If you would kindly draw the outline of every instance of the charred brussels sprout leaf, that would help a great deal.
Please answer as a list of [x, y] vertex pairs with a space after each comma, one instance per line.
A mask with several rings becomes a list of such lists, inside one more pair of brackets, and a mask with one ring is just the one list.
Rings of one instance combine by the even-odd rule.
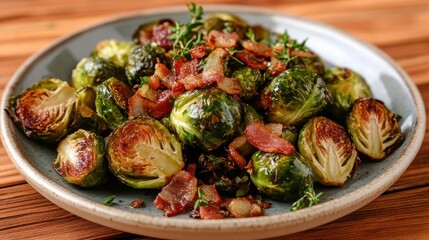
[[71, 131], [75, 131], [79, 129], [83, 129], [95, 132], [95, 133], [100, 134], [109, 128], [107, 124], [96, 112], [95, 104], [96, 94], [94, 87], [88, 86], [80, 88], [76, 92], [76, 100], [77, 98], [76, 107], [76, 111], [75, 118], [73, 122], [70, 127]]
[[128, 85], [114, 78], [110, 78], [96, 88], [96, 98], [95, 102], [96, 110], [97, 114], [102, 117], [109, 126], [112, 129], [119, 126], [121, 124], [127, 119], [127, 115], [126, 115], [128, 100], [132, 95], [132, 92]]
[[89, 131], [83, 130], [79, 130], [69, 135], [60, 142], [57, 148], [58, 155], [52, 166], [69, 183], [75, 184], [84, 187], [92, 187], [100, 185], [106, 182], [108, 169], [105, 158], [104, 139]]
[[66, 136], [69, 130], [69, 124], [74, 120], [76, 99], [75, 94], [75, 89], [66, 82], [55, 78], [48, 78], [37, 82], [20, 94], [11, 98], [8, 111], [14, 122], [29, 138], [49, 142], [56, 142]]
[[313, 187], [314, 177], [313, 173], [310, 167], [305, 164], [305, 160], [297, 151], [290, 155], [284, 155], [273, 153], [266, 153], [259, 151], [252, 156], [252, 165], [248, 170], [252, 182], [261, 193], [271, 198], [286, 201], [296, 200], [302, 196], [307, 187]]
[[122, 81], [126, 81], [124, 70], [105, 60], [99, 57], [94, 56], [90, 57], [84, 58], [78, 63], [76, 67], [72, 72], [72, 78], [73, 86], [77, 89], [87, 86], [96, 86], [100, 84], [109, 78], [114, 77]]
[[371, 97], [371, 92], [370, 88], [366, 82], [364, 78], [357, 73], [347, 68], [342, 68], [336, 67], [328, 70], [325, 74], [325, 80], [326, 86], [332, 96], [333, 100], [329, 110], [335, 118], [342, 119], [348, 112], [353, 102], [359, 98], [367, 98]]
[[182, 157], [181, 146], [174, 136], [158, 121], [149, 117], [140, 117], [135, 119], [128, 121], [120, 127], [115, 129], [106, 139], [107, 155], [109, 163], [109, 167], [115, 176], [122, 182], [135, 188], [159, 188], [168, 183], [169, 179], [183, 168], [184, 164]]
[[358, 154], [354, 145], [348, 137], [346, 131], [342, 126], [327, 118], [323, 117], [317, 117], [311, 119], [300, 131], [298, 143], [299, 151], [314, 171], [317, 181], [324, 185], [337, 186], [343, 186], [347, 178], [351, 178], [353, 170], [359, 162]]
[[269, 122], [274, 122], [293, 125], [302, 123], [306, 120], [324, 109], [326, 105], [330, 102], [331, 96], [326, 88], [323, 80], [315, 74], [303, 69], [292, 69], [284, 72], [280, 75], [274, 78], [272, 81], [264, 90], [262, 98], [268, 102], [267, 110], [267, 114]]
[[242, 109], [240, 103], [236, 101], [228, 94], [215, 88], [206, 89], [190, 91], [186, 92], [176, 99], [170, 117], [172, 125], [180, 139], [185, 143], [191, 145], [196, 145], [205, 150], [210, 151], [216, 149], [234, 137], [241, 122]]
[[264, 82], [264, 78], [259, 70], [252, 70], [251, 68], [247, 67], [243, 67], [233, 72], [232, 77], [237, 79], [241, 88], [239, 96], [243, 99], [249, 99], [257, 94], [258, 90], [262, 86]]
[[136, 45], [131, 42], [121, 41], [110, 39], [99, 42], [96, 47], [92, 53], [93, 56], [96, 56], [101, 58], [114, 64], [119, 67], [124, 68], [127, 62], [128, 56], [131, 51]]
[[397, 115], [391, 112], [381, 101], [370, 98], [364, 98], [355, 101], [349, 114], [346, 120], [346, 125], [352, 140], [356, 146], [357, 150], [373, 160], [381, 160], [384, 158], [402, 144], [404, 137], [402, 133], [397, 119]]
[[164, 49], [157, 47], [151, 47], [149, 44], [144, 46], [139, 46], [134, 48], [130, 53], [128, 57], [127, 63], [125, 66], [126, 75], [131, 85], [138, 84], [140, 83], [140, 78], [145, 76], [149, 76], [153, 75], [157, 61], [157, 57], [162, 61], [166, 59], [164, 55]]

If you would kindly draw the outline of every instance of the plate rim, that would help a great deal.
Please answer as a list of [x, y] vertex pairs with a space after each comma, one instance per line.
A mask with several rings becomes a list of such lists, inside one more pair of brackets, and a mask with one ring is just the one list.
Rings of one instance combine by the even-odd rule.
[[[161, 13], [177, 13], [186, 11], [186, 7], [180, 6], [157, 8], [152, 8], [142, 11], [130, 12], [106, 19], [99, 22], [72, 32], [59, 38], [31, 56], [17, 69], [5, 87], [1, 101], [0, 122], [1, 139], [10, 158], [20, 173], [32, 187], [52, 202], [64, 209], [86, 219], [111, 228], [138, 234], [157, 237], [177, 238], [177, 232], [193, 233], [186, 238], [198, 239], [202, 234], [213, 233], [222, 234], [226, 236], [241, 236], [245, 233], [249, 233], [253, 237], [272, 237], [301, 231], [321, 225], [351, 213], [378, 197], [399, 178], [411, 163], [417, 154], [424, 139], [426, 124], [426, 117], [424, 103], [418, 88], [405, 71], [392, 59], [385, 53], [373, 45], [362, 41], [338, 29], [318, 21], [271, 9], [238, 5], [228, 5], [208, 4], [203, 6], [205, 10], [218, 11], [256, 13], [283, 17], [300, 21], [324, 29], [328, 30], [359, 44], [378, 56], [396, 71], [408, 88], [417, 111], [416, 127], [411, 131], [409, 145], [395, 162], [379, 176], [361, 187], [343, 196], [312, 207], [295, 212], [290, 212], [254, 218], [228, 219], [208, 221], [204, 220], [170, 218], [159, 216], [152, 216], [120, 210], [87, 199], [64, 188], [44, 175], [31, 165], [24, 152], [17, 144], [16, 138], [13, 134], [13, 124], [5, 110], [9, 99], [12, 95], [20, 79], [36, 62], [46, 54], [70, 40], [82, 34], [95, 28], [131, 18], [151, 16]], [[335, 204], [335, 208], [328, 206]], [[303, 226], [304, 221], [307, 225]]]

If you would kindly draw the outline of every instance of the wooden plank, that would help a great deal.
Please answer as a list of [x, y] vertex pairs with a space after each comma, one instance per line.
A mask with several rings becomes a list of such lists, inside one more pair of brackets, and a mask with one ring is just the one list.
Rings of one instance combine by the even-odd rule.
[[[350, 237], [367, 236], [373, 239], [402, 239], [407, 237], [414, 239], [429, 239], [429, 208], [427, 208], [427, 200], [429, 196], [429, 186], [383, 195], [374, 201], [356, 212], [330, 223], [305, 232], [290, 235], [287, 239], [318, 239], [322, 236], [329, 236], [329, 239], [350, 239]], [[23, 239], [39, 237], [61, 239], [78, 237], [83, 239], [92, 238], [120, 238], [149, 239], [151, 238], [133, 236], [81, 219], [54, 205], [36, 192], [28, 184], [0, 189], [0, 213], [0, 231], [4, 239], [16, 238]], [[413, 221], [404, 221], [408, 216], [413, 216]]]

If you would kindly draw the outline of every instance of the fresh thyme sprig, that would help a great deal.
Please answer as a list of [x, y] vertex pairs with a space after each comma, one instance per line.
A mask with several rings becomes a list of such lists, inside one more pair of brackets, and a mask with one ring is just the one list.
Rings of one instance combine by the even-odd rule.
[[277, 59], [281, 60], [287, 65], [297, 57], [290, 54], [291, 50], [302, 51], [308, 51], [308, 47], [307, 49], [306, 44], [307, 39], [300, 43], [294, 39], [290, 39], [289, 35], [288, 34], [286, 30], [284, 33], [280, 35], [280, 39], [278, 42], [283, 45], [282, 46], [282, 52], [276, 52], [276, 55]]
[[205, 193], [203, 189], [199, 188], [198, 189], [198, 198], [195, 203], [194, 205], [194, 209], [198, 209], [201, 206], [208, 206], [209, 204], [209, 202], [205, 201], [204, 198]]
[[247, 35], [245, 36], [251, 40], [251, 41], [256, 42], [255, 34], [254, 33], [252, 29], [253, 28], [249, 28], [245, 35]]
[[200, 31], [199, 32], [200, 28], [203, 24], [202, 20], [203, 10], [202, 6], [196, 6], [193, 2], [187, 4], [191, 21], [185, 24], [182, 24], [178, 21], [175, 22], [175, 26], [169, 29], [173, 32], [167, 38], [174, 40], [173, 48], [177, 50], [176, 55], [172, 58], [176, 60], [182, 58], [189, 58], [190, 52], [191, 49], [199, 45], [203, 44], [202, 35]]
[[295, 211], [304, 208], [312, 206], [317, 204], [320, 202], [320, 198], [323, 193], [324, 192], [321, 192], [316, 195], [312, 185], [307, 185], [305, 189], [302, 197], [292, 204], [290, 211]]

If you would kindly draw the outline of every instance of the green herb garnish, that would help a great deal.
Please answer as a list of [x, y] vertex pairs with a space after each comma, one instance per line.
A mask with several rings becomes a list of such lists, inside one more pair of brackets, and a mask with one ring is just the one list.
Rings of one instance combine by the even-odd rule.
[[111, 195], [113, 196], [109, 196], [103, 203], [105, 205], [111, 205], [111, 204], [114, 200], [116, 197], [115, 195]]

